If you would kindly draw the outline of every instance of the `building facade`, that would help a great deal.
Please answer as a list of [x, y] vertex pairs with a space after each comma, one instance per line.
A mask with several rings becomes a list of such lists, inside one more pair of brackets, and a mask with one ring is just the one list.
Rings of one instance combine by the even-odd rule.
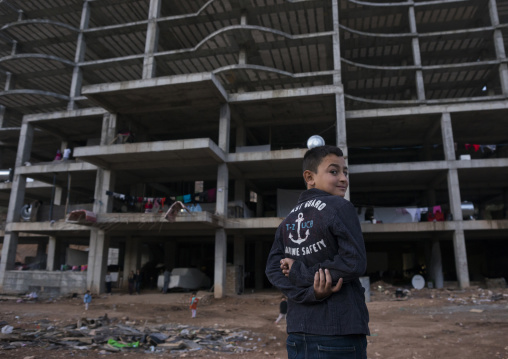
[[[23, 292], [33, 288], [61, 293], [83, 290], [102, 292], [110, 249], [117, 249], [123, 284], [131, 270], [144, 268], [146, 281], [154, 281], [160, 268], [197, 267], [212, 278], [215, 297], [270, 286], [264, 275], [265, 262], [276, 229], [303, 189], [301, 163], [309, 136], [318, 135], [343, 149], [351, 173], [348, 197], [358, 209], [367, 248], [371, 280], [403, 281], [421, 272], [439, 288], [446, 281], [456, 281], [462, 288], [488, 277], [508, 277], [508, 115], [508, 73], [505, 47], [508, 36], [508, 2], [499, 0], [462, 0], [393, 2], [345, 0], [148, 0], [53, 0], [49, 2], [10, 0], [0, 2], [0, 168], [6, 173], [0, 186], [0, 203], [4, 217], [0, 271], [0, 292]], [[16, 252], [24, 244], [37, 245], [37, 269], [17, 271]], [[87, 248], [84, 271], [66, 271], [75, 248]], [[180, 213], [172, 222], [163, 218], [169, 204], [179, 199], [194, 211]], [[70, 212], [85, 209], [96, 221], [70, 220]], [[68, 154], [69, 158], [55, 159], [56, 153]]]

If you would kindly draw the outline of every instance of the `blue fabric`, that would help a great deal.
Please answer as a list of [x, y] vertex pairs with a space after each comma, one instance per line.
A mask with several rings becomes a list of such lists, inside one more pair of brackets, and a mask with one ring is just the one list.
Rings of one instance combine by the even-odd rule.
[[191, 202], [191, 194], [187, 194], [183, 196], [183, 201], [184, 203], [188, 203]]
[[288, 359], [334, 359], [338, 358], [343, 359], [367, 359], [367, 341], [365, 335], [328, 336], [322, 336], [290, 333], [288, 337], [286, 343], [288, 355]]

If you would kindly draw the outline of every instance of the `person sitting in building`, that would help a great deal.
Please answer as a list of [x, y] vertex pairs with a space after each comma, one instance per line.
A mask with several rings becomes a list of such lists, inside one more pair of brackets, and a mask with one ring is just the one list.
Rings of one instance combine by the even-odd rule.
[[58, 161], [62, 160], [62, 154], [60, 150], [57, 150], [54, 160], [54, 161]]
[[117, 138], [117, 143], [120, 144], [124, 144], [128, 142], [131, 138], [131, 132], [127, 130], [122, 130], [120, 131], [119, 131], [116, 138]]
[[70, 159], [71, 151], [71, 149], [70, 148], [66, 148], [63, 153], [63, 160], [66, 161]]

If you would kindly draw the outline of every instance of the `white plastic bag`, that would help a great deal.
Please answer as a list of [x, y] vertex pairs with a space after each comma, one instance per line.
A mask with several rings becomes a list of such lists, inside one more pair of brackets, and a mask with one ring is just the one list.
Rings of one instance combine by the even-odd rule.
[[4, 334], [8, 334], [12, 333], [13, 329], [13, 327], [9, 325], [5, 325], [7, 326], [2, 327], [1, 332]]

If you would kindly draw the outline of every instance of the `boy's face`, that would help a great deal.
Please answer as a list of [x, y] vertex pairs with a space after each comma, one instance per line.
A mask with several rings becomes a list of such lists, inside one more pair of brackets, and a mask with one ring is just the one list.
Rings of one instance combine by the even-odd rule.
[[323, 158], [322, 162], [318, 165], [317, 173], [307, 170], [304, 173], [304, 178], [307, 184], [307, 189], [316, 188], [322, 190], [330, 194], [343, 197], [345, 196], [348, 186], [348, 169], [347, 169], [344, 157], [339, 157], [334, 154], [330, 154]]

